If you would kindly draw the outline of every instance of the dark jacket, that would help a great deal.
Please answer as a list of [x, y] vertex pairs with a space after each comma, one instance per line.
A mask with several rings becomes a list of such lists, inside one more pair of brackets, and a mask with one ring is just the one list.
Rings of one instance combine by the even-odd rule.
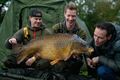
[[116, 38], [110, 41], [109, 41], [105, 44], [99, 47], [96, 47], [94, 44], [94, 39], [91, 43], [91, 46], [94, 47], [95, 51], [94, 49], [93, 55], [91, 55], [91, 58], [96, 56], [100, 56], [99, 59], [99, 65], [105, 65], [109, 67], [115, 71], [117, 73], [119, 73], [120, 71], [120, 36], [118, 33], [116, 37]]
[[[27, 59], [21, 63], [19, 64], [17, 64], [17, 55], [19, 54], [15, 54], [17, 53], [12, 51], [14, 47], [13, 45], [12, 47], [12, 43], [11, 45], [8, 40], [10, 39], [7, 39], [5, 43], [6, 48], [11, 49], [11, 54], [7, 56], [7, 58], [4, 62], [5, 67], [8, 68], [8, 73], [10, 70], [10, 73], [12, 73], [17, 72], [14, 74], [19, 73], [20, 73], [20, 75], [34, 76], [33, 77], [36, 75], [36, 76], [41, 75], [36, 73], [38, 73], [38, 69], [43, 70], [41, 69], [45, 70], [49, 70], [48, 69], [50, 65], [48, 60], [40, 59], [35, 61], [31, 66], [27, 66], [25, 63], [25, 62]], [[15, 33], [15, 34], [11, 37], [16, 38], [17, 42], [18, 42], [18, 44], [26, 45], [28, 43], [33, 39], [41, 38], [45, 36], [43, 35], [47, 35], [52, 33], [48, 30], [50, 29], [48, 29], [43, 26], [39, 28], [35, 29], [31, 27], [27, 27], [29, 26], [25, 27], [24, 27]], [[30, 70], [28, 68], [33, 68], [33, 70], [30, 69]], [[30, 71], [33, 73], [29, 74]], [[13, 72], [11, 72], [12, 68], [13, 70]], [[21, 72], [22, 69], [22, 74]], [[43, 73], [41, 72], [42, 75]], [[20, 72], [19, 70], [20, 68]]]
[[[41, 26], [41, 27], [37, 29], [33, 29], [32, 27], [25, 26], [27, 27], [24, 27], [15, 33], [11, 38], [16, 38], [17, 42], [20, 44], [26, 45], [29, 41], [35, 38], [41, 38], [45, 36], [43, 35], [46, 35], [51, 34], [50, 30], [46, 28], [43, 26]], [[10, 39], [7, 39], [5, 43], [6, 48], [11, 49], [12, 49], [12, 45], [10, 44], [8, 40]], [[34, 34], [35, 32], [35, 36]]]

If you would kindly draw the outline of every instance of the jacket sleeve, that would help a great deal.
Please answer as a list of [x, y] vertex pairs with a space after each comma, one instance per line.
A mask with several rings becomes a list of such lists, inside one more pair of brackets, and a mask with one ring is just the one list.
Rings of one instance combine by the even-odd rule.
[[48, 69], [51, 65], [50, 66], [50, 61], [45, 59], [39, 59], [38, 61], [37, 59], [33, 65], [36, 69]]
[[55, 72], [58, 72], [66, 74], [79, 74], [80, 70], [81, 66], [82, 68], [83, 63], [82, 56], [78, 57], [80, 58], [72, 58], [72, 57], [66, 61], [61, 61], [54, 65], [52, 68]]
[[[23, 29], [21, 29], [15, 33], [11, 38], [17, 38], [16, 39], [18, 43], [21, 43], [23, 39], [23, 34], [24, 36], [23, 31]], [[12, 49], [12, 44], [9, 43], [9, 39], [10, 39], [9, 37], [5, 42], [5, 47], [8, 49]]]
[[9, 43], [9, 37], [5, 42], [5, 47], [8, 49], [12, 49], [12, 44]]
[[60, 31], [60, 23], [58, 23], [52, 26], [52, 32], [55, 33], [59, 33]]
[[21, 29], [14, 34], [13, 37], [16, 38], [16, 39], [18, 43], [22, 43], [24, 39], [24, 35], [23, 28]]
[[48, 28], [47, 27], [44, 31], [44, 34], [47, 35], [53, 34], [52, 30]]
[[109, 58], [104, 56], [100, 56], [100, 59], [99, 60], [101, 63], [106, 65], [113, 69], [115, 72], [120, 72], [120, 40], [116, 42], [113, 49], [114, 58], [112, 59]]
[[86, 32], [79, 28], [79, 29], [76, 34], [82, 38], [82, 39], [86, 40], [87, 36], [86, 37]]

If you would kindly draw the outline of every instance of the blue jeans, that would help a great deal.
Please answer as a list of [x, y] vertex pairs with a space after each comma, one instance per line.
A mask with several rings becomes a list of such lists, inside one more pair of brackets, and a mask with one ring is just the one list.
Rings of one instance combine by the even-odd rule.
[[97, 70], [98, 76], [99, 76], [101, 80], [117, 80], [116, 77], [116, 76], [112, 69], [108, 67], [103, 65], [103, 66], [98, 67]]

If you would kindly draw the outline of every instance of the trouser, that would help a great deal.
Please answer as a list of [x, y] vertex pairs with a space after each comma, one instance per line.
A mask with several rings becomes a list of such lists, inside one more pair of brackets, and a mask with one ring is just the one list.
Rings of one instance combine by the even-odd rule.
[[114, 71], [110, 68], [104, 65], [99, 65], [101, 66], [97, 66], [97, 68], [90, 68], [88, 65], [88, 75], [89, 75], [96, 78], [100, 78], [100, 80], [117, 80], [116, 77], [116, 75]]
[[27, 66], [25, 63], [27, 59], [26, 59], [22, 62], [19, 64], [17, 62], [17, 56], [19, 55], [15, 54], [10, 54], [12, 55], [8, 55], [6, 60], [4, 62], [5, 67], [10, 68], [31, 68], [44, 69], [49, 67], [50, 65], [48, 60], [44, 59], [36, 60], [31, 66]]
[[103, 66], [98, 67], [97, 70], [98, 76], [99, 76], [101, 80], [117, 80], [116, 77], [116, 76], [112, 69], [108, 67], [103, 65]]
[[5, 67], [12, 68], [20, 68], [27, 67], [25, 64], [25, 62], [23, 62], [19, 64], [17, 64], [17, 56], [19, 55], [15, 54], [12, 54], [8, 55], [6, 60], [4, 62]]

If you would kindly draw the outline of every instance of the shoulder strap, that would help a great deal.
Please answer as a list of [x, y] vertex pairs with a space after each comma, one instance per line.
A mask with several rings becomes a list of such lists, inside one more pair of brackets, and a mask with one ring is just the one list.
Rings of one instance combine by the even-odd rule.
[[62, 25], [60, 21], [59, 26], [60, 28]]
[[24, 37], [28, 39], [29, 31], [28, 32], [28, 27], [24, 27], [23, 29], [24, 35]]
[[59, 28], [63, 27], [63, 23], [61, 21], [59, 24]]
[[67, 31], [66, 30], [63, 23], [61, 22], [58, 24], [59, 26], [60, 31], [58, 31], [63, 33]]

